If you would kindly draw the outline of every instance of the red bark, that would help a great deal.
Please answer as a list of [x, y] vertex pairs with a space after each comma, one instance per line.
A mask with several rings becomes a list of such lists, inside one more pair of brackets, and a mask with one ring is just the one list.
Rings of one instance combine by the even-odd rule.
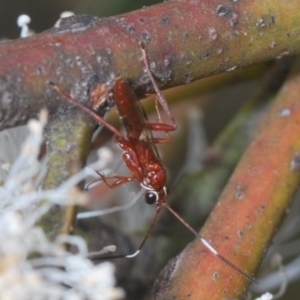
[[142, 70], [141, 51], [138, 43], [142, 41], [145, 45], [151, 61], [151, 68], [161, 87], [169, 87], [190, 82], [207, 75], [230, 70], [243, 66], [285, 55], [299, 54], [298, 37], [300, 3], [296, 0], [286, 1], [227, 1], [223, 0], [181, 1], [177, 0], [164, 3], [119, 16], [101, 19], [89, 16], [75, 16], [61, 20], [52, 29], [28, 38], [0, 43], [0, 96], [1, 102], [0, 129], [23, 124], [44, 106], [48, 107], [50, 111], [55, 111], [60, 104], [47, 83], [51, 80], [72, 94], [78, 100], [87, 102], [90, 95], [98, 84], [113, 84], [115, 77], [119, 75], [132, 83], [134, 89], [140, 94], [149, 92], [150, 84]]

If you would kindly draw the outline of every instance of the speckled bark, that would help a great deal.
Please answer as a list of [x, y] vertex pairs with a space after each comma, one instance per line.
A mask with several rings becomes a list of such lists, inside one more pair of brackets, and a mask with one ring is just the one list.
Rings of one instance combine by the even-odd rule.
[[[300, 116], [299, 94], [300, 90], [299, 82], [300, 78], [300, 60], [298, 60], [295, 69], [279, 92], [273, 105], [267, 115], [264, 124], [260, 129], [228, 183], [220, 197], [219, 201], [206, 223], [201, 233], [219, 252], [244, 271], [250, 274], [255, 274], [276, 230], [285, 215], [294, 194], [298, 188], [300, 179], [299, 165], [300, 157], [300, 128], [299, 124]], [[184, 250], [177, 258], [172, 260], [158, 280], [155, 289], [155, 299], [226, 299], [240, 299], [246, 291], [249, 283], [246, 279], [225, 264], [206, 249], [199, 241], [195, 241]]]
[[0, 44], [0, 129], [23, 124], [45, 105], [53, 112], [62, 105], [61, 99], [53, 96], [53, 92], [47, 83], [51, 80], [72, 94], [76, 99], [87, 102], [92, 91], [98, 83], [112, 85], [116, 75], [121, 75], [132, 83], [135, 90], [141, 95], [150, 89], [149, 81], [144, 72], [140, 49], [138, 43], [143, 42], [150, 57], [152, 70], [160, 86], [164, 88], [186, 83], [208, 75], [231, 70], [247, 65], [285, 55], [299, 54], [300, 3], [296, 0], [284, 1], [257, 1], [241, 0], [237, 1], [213, 0], [185, 1], [171, 1], [123, 15], [104, 19], [88, 16], [74, 16], [59, 22], [54, 28], [26, 39], [4, 42]]

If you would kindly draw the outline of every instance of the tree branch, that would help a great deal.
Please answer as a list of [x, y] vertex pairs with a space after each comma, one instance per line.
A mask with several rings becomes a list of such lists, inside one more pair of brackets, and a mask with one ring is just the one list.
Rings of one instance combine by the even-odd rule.
[[[94, 129], [93, 123], [83, 111], [77, 110], [73, 110], [73, 114], [68, 117], [69, 122], [66, 122], [66, 118], [64, 115], [57, 113], [49, 121], [46, 128], [47, 150], [48, 159], [47, 166], [47, 173], [43, 183], [43, 189], [48, 190], [54, 189], [71, 176], [78, 173], [86, 164], [86, 160], [90, 150], [90, 143]], [[59, 233], [68, 234], [74, 226], [73, 222], [76, 215], [76, 207], [72, 206], [64, 206], [54, 205], [51, 210], [40, 219], [39, 224], [45, 231], [50, 239], [54, 239]]]
[[60, 20], [52, 29], [28, 38], [0, 43], [0, 97], [1, 101], [0, 116], [0, 130], [23, 124], [45, 106], [52, 112], [62, 105], [59, 98], [54, 96], [52, 89], [48, 85], [49, 79], [67, 91], [71, 91], [72, 96], [81, 101], [88, 102], [90, 96], [98, 83], [112, 85], [116, 76], [121, 75], [132, 83], [133, 87], [140, 95], [150, 91], [150, 82], [143, 72], [140, 47], [137, 42], [143, 41], [151, 61], [151, 68], [161, 87], [165, 88], [190, 82], [202, 77], [285, 55], [293, 55], [299, 53], [300, 4], [298, 0], [284, 1], [240, 1], [234, 2], [210, 0], [199, 1], [171, 1], [119, 16], [101, 19], [85, 15], [75, 16]]
[[[202, 236], [212, 241], [213, 246], [217, 249], [231, 261], [250, 274], [255, 274], [276, 230], [286, 213], [288, 207], [299, 185], [300, 176], [299, 167], [300, 145], [299, 141], [300, 129], [299, 125], [300, 111], [298, 103], [298, 96], [300, 92], [299, 80], [300, 68], [300, 60], [298, 59], [294, 70], [279, 92], [258, 133], [246, 152], [222, 193], [217, 205], [212, 212], [201, 232]], [[206, 250], [204, 246], [197, 240], [191, 244], [175, 259], [166, 267], [155, 289], [155, 299], [171, 299], [176, 295], [176, 299], [185, 299], [189, 292], [196, 299], [218, 299], [227, 298], [234, 299], [242, 297], [248, 288], [249, 282]]]

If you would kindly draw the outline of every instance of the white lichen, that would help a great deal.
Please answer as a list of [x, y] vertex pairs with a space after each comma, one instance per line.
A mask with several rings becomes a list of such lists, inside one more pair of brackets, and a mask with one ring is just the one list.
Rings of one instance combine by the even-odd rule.
[[23, 14], [19, 16], [17, 20], [17, 25], [21, 28], [20, 37], [23, 38], [28, 37], [34, 34], [34, 31], [30, 29], [28, 25], [31, 21], [31, 19], [28, 15], [24, 14]]
[[[23, 143], [19, 155], [17, 149], [7, 149], [7, 147], [18, 148], [20, 143], [17, 139], [10, 141], [10, 133], [4, 132], [0, 135], [0, 139], [6, 140], [5, 147], [1, 147], [0, 154], [2, 166], [6, 164], [11, 166], [1, 173], [2, 185], [0, 189], [0, 254], [1, 258], [0, 281], [0, 291], [1, 299], [51, 299], [55, 300], [68, 299], [80, 300], [87, 299], [98, 300], [121, 299], [125, 296], [123, 290], [115, 287], [114, 266], [108, 262], [95, 265], [88, 258], [88, 251], [86, 243], [80, 236], [59, 235], [55, 241], [50, 241], [41, 227], [36, 225], [37, 221], [55, 204], [64, 205], [82, 203], [86, 200], [85, 195], [73, 187], [86, 175], [86, 170], [81, 172], [76, 176], [55, 189], [46, 191], [40, 188], [45, 172], [45, 161], [38, 158], [43, 140], [43, 129], [47, 119], [47, 111], [41, 111], [39, 120], [30, 120], [27, 127], [29, 134], [24, 142], [24, 136], [20, 139]], [[74, 254], [64, 249], [63, 244], [73, 245], [77, 249]], [[22, 137], [28, 133], [21, 127]], [[5, 157], [5, 153], [9, 153], [12, 157]], [[13, 157], [12, 153], [16, 154], [17, 158]]]

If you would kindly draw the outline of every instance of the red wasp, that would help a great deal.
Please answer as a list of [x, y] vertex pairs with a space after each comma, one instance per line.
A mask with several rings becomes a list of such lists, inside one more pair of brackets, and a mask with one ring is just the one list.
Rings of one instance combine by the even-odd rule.
[[[131, 181], [137, 180], [145, 190], [145, 200], [147, 204], [156, 204], [156, 214], [146, 235], [136, 252], [129, 255], [117, 255], [112, 258], [125, 257], [129, 258], [136, 256], [140, 251], [144, 245], [157, 219], [162, 207], [165, 207], [182, 223], [215, 255], [242, 275], [252, 282], [256, 282], [252, 277], [237, 267], [223, 256], [214, 248], [206, 240], [172, 209], [166, 201], [167, 194], [166, 181], [167, 180], [166, 171], [162, 164], [155, 144], [165, 143], [169, 142], [169, 132], [173, 131], [177, 128], [175, 120], [170, 111], [167, 102], [158, 87], [151, 73], [146, 54], [144, 49], [142, 48], [146, 70], [156, 92], [158, 100], [173, 123], [172, 125], [166, 124], [161, 122], [153, 123], [149, 123], [140, 103], [134, 93], [121, 76], [116, 79], [114, 87], [114, 95], [115, 103], [118, 113], [127, 133], [126, 137], [121, 134], [118, 130], [97, 114], [94, 111], [78, 102], [53, 83], [51, 84], [55, 90], [70, 102], [86, 112], [93, 117], [96, 121], [109, 129], [114, 135], [115, 140], [118, 145], [123, 151], [123, 159], [126, 165], [131, 172], [131, 176], [122, 176], [116, 175], [109, 177], [99, 174], [101, 178], [109, 187], [114, 188]], [[163, 132], [167, 134], [167, 138], [161, 138], [153, 137], [152, 131]]]

